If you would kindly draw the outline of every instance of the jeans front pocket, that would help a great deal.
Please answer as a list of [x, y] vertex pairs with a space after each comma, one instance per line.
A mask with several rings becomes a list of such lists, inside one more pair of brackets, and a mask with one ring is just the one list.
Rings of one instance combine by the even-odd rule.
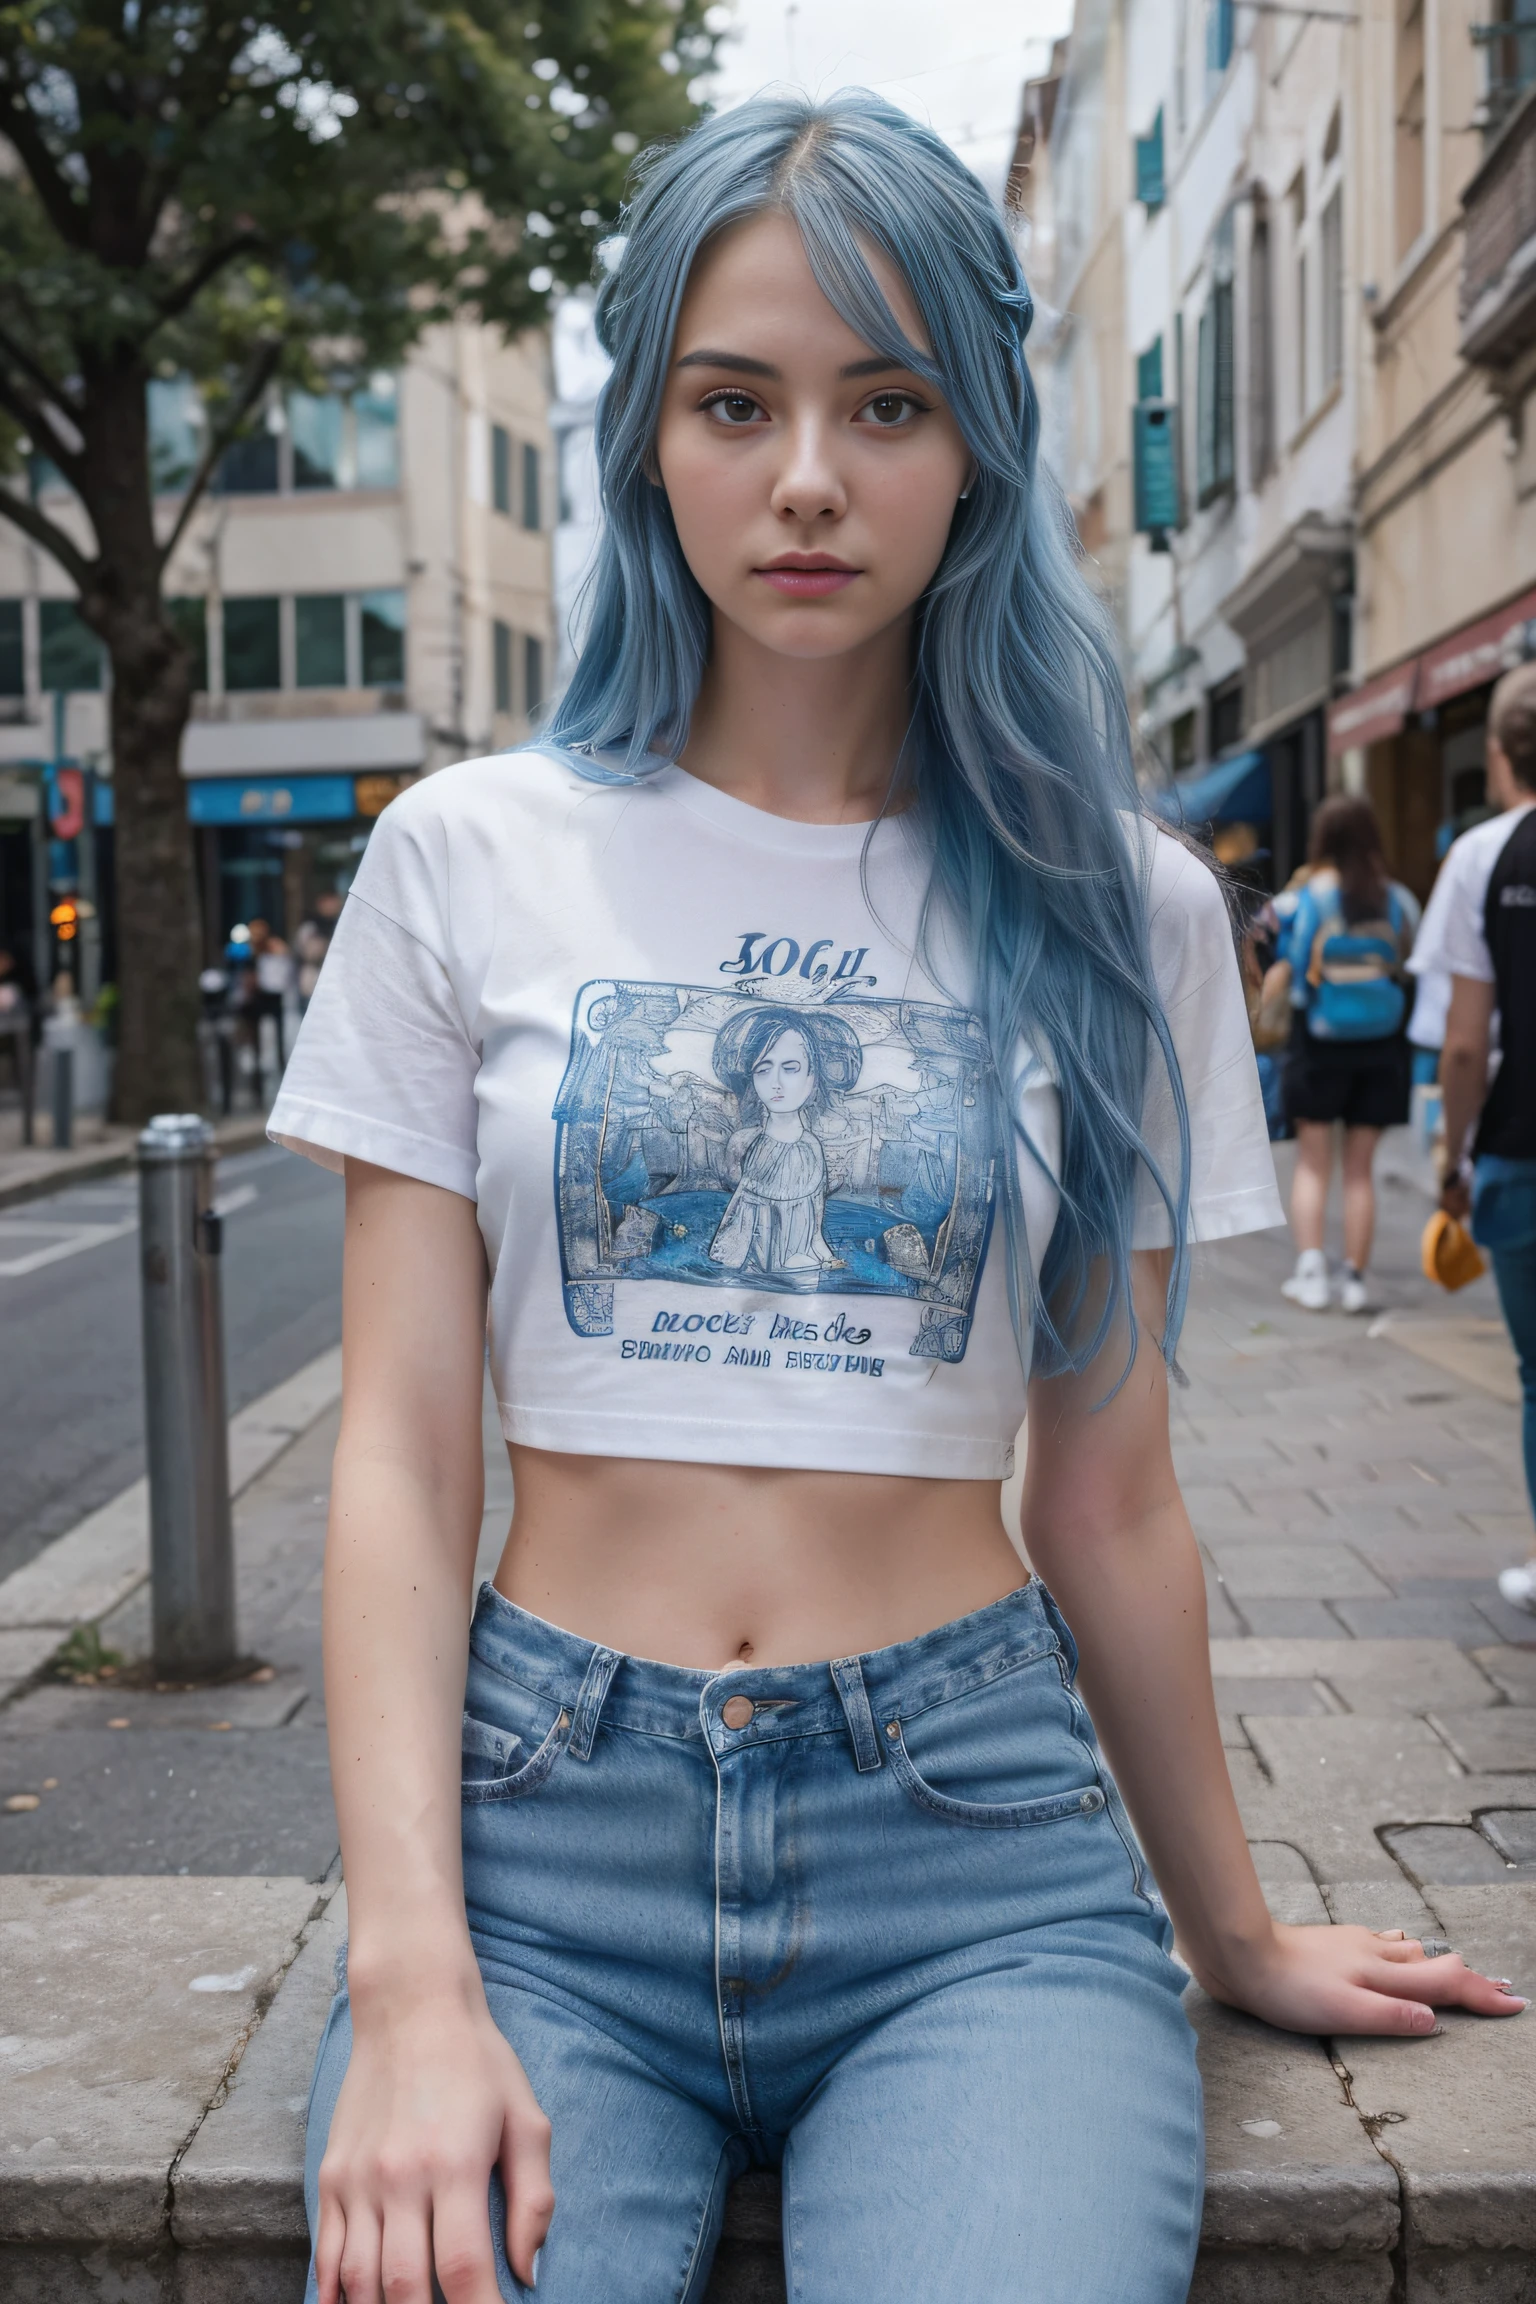
[[519, 1689], [518, 1693], [550, 1717], [541, 1739], [535, 1722], [528, 1722], [529, 1734], [488, 1721], [465, 1708], [462, 1718], [461, 1753], [461, 1788], [464, 1802], [471, 1805], [526, 1797], [544, 1785], [569, 1741], [572, 1717], [568, 1709]]
[[948, 1821], [986, 1829], [1012, 1829], [1099, 1814], [1107, 1803], [1090, 1748], [1077, 1736], [1074, 1708], [1054, 1652], [948, 1698], [905, 1720], [891, 1719], [882, 1723], [885, 1754], [897, 1779], [918, 1806]]

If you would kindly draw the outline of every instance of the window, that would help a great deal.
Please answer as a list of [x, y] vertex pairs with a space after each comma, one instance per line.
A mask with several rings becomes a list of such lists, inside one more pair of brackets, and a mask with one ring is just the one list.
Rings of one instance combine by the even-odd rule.
[[1206, 22], [1206, 58], [1208, 75], [1214, 78], [1224, 74], [1232, 56], [1234, 41], [1234, 0], [1208, 0]]
[[208, 660], [206, 602], [201, 596], [167, 598], [164, 604], [167, 619], [191, 652], [193, 660], [192, 683], [194, 691], [206, 692], [208, 687]]
[[1424, 0], [1398, 0], [1394, 68], [1394, 215], [1396, 256], [1400, 262], [1417, 241], [1425, 226], [1425, 35]]
[[1472, 40], [1483, 48], [1486, 64], [1485, 135], [1495, 137], [1536, 75], [1536, 0], [1500, 0], [1492, 12], [1493, 22], [1471, 27]]
[[405, 674], [405, 591], [394, 589], [363, 593], [359, 599], [361, 684], [366, 687], [393, 687], [403, 685]]
[[522, 525], [525, 530], [538, 531], [542, 525], [541, 498], [540, 455], [538, 448], [531, 444], [524, 444], [522, 452]]
[[280, 486], [279, 437], [264, 427], [233, 442], [219, 460], [216, 481], [217, 490], [223, 494], [276, 493]]
[[203, 403], [190, 377], [152, 378], [147, 395], [150, 458], [153, 485], [157, 493], [176, 493], [185, 487], [195, 469], [202, 446], [204, 419]]
[[1321, 388], [1325, 392], [1342, 377], [1344, 361], [1344, 298], [1342, 200], [1342, 184], [1334, 190], [1323, 211], [1319, 226]]
[[491, 443], [492, 455], [492, 504], [495, 511], [510, 516], [512, 510], [511, 493], [512, 445], [510, 435], [504, 426], [497, 424], [492, 427]]
[[315, 395], [293, 391], [288, 398], [287, 410], [292, 459], [292, 485], [295, 491], [317, 489], [334, 490], [343, 485], [343, 401], [335, 395]]
[[280, 603], [275, 595], [226, 599], [223, 605], [224, 685], [227, 692], [276, 690], [281, 687]]
[[526, 717], [532, 721], [542, 705], [544, 696], [543, 643], [538, 637], [526, 636], [524, 642], [524, 709]]
[[347, 687], [346, 602], [344, 594], [296, 596], [294, 603], [295, 631], [295, 680], [297, 687]]
[[396, 378], [386, 371], [371, 376], [366, 389], [352, 395], [351, 414], [354, 442], [353, 484], [360, 489], [394, 490], [399, 484], [398, 388]]
[[1213, 758], [1233, 748], [1241, 738], [1243, 730], [1243, 690], [1241, 677], [1238, 676], [1209, 691], [1207, 696], [1209, 753]]
[[1148, 135], [1134, 139], [1136, 198], [1152, 213], [1163, 204], [1165, 196], [1163, 113], [1160, 106]]
[[23, 622], [23, 603], [19, 600], [2, 600], [0, 604], [0, 696], [11, 698], [22, 697], [25, 693], [25, 672]]
[[100, 643], [82, 619], [75, 601], [45, 600], [40, 603], [40, 686], [46, 692], [76, 692], [98, 690], [103, 686], [103, 654]]
[[1233, 300], [1232, 264], [1233, 230], [1230, 211], [1218, 228], [1213, 250], [1212, 287], [1199, 323], [1197, 341], [1197, 490], [1199, 503], [1204, 506], [1231, 487], [1235, 476]]
[[500, 714], [510, 714], [513, 710], [512, 632], [509, 626], [501, 620], [495, 620], [492, 626], [494, 710]]
[[1274, 468], [1275, 452], [1272, 285], [1270, 220], [1261, 199], [1256, 197], [1249, 256], [1248, 336], [1249, 443], [1250, 486], [1258, 487]]

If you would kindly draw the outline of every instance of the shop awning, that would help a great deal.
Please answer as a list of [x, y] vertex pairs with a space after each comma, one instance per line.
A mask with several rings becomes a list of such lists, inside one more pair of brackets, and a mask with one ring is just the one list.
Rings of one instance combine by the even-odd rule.
[[1536, 593], [1535, 589], [1463, 627], [1425, 651], [1333, 701], [1328, 714], [1328, 749], [1331, 756], [1390, 737], [1402, 730], [1410, 711], [1429, 712], [1457, 696], [1493, 681], [1536, 652]]
[[1419, 665], [1415, 658], [1335, 699], [1327, 715], [1328, 750], [1331, 757], [1398, 734], [1415, 704]]
[[1193, 825], [1239, 822], [1268, 823], [1271, 813], [1269, 764], [1264, 752], [1250, 749], [1217, 762], [1205, 769], [1176, 779], [1173, 785], [1149, 796], [1152, 809], [1167, 821]]

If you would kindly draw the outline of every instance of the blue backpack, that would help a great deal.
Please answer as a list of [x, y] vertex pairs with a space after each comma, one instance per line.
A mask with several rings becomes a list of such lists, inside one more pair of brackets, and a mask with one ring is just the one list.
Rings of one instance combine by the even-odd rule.
[[1337, 884], [1313, 899], [1318, 916], [1305, 969], [1307, 1025], [1316, 1038], [1338, 1041], [1376, 1040], [1392, 1037], [1402, 1028], [1408, 1001], [1401, 978], [1405, 921], [1396, 888], [1388, 887], [1386, 917], [1346, 922]]

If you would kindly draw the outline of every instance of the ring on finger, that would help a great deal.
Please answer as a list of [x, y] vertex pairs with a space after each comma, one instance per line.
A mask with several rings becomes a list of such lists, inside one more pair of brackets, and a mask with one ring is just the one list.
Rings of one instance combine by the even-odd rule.
[[1432, 1936], [1420, 1940], [1425, 1959], [1431, 1959], [1454, 1955], [1454, 1948], [1442, 1938]]

